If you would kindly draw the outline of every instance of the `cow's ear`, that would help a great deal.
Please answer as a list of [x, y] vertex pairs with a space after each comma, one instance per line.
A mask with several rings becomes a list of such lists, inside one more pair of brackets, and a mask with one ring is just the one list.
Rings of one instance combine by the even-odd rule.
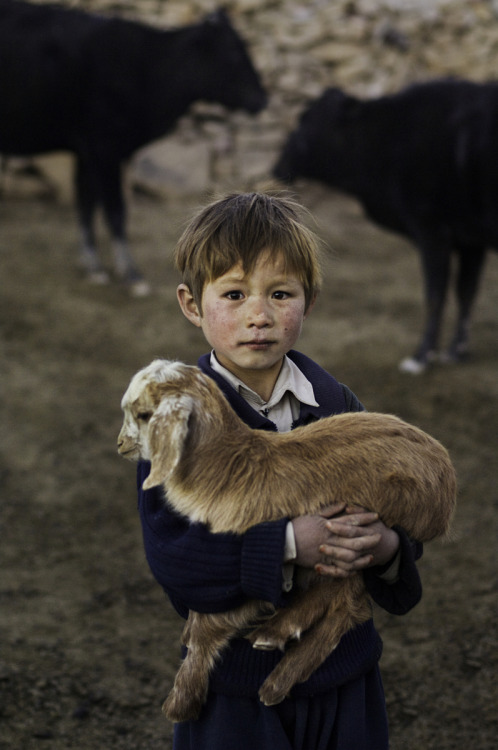
[[216, 10], [209, 14], [205, 18], [205, 23], [212, 25], [217, 25], [224, 24], [228, 23], [228, 16], [225, 7], [220, 7]]
[[358, 99], [346, 93], [340, 89], [335, 87], [328, 89], [325, 95], [325, 102], [328, 113], [336, 119], [342, 118], [346, 119], [350, 117], [354, 117], [359, 108], [360, 102]]

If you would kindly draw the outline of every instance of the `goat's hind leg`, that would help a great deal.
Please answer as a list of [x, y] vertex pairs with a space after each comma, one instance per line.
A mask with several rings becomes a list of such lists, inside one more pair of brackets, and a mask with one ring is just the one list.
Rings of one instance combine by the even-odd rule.
[[266, 679], [259, 691], [260, 700], [267, 706], [276, 705], [289, 696], [294, 685], [307, 680], [326, 658], [337, 646], [340, 639], [333, 636], [328, 623], [324, 619], [316, 624], [305, 633], [300, 641], [296, 641], [290, 644], [284, 655], [279, 663]]
[[207, 614], [190, 612], [181, 640], [188, 648], [187, 654], [176, 675], [173, 687], [163, 705], [162, 710], [166, 717], [174, 722], [178, 722], [197, 719], [206, 700], [209, 683], [209, 677], [217, 659], [228, 644], [230, 639], [240, 634], [243, 630], [274, 611], [273, 606], [255, 600], [227, 613]]
[[162, 707], [163, 712], [167, 718], [174, 722], [178, 722], [196, 719], [206, 699], [210, 673], [218, 653], [229, 640], [229, 633], [216, 627], [216, 623], [209, 620], [209, 615], [190, 612], [182, 637], [182, 642], [188, 646], [188, 651], [176, 675], [173, 686]]
[[281, 660], [262, 685], [259, 692], [260, 699], [266, 705], [276, 705], [289, 695], [295, 684], [306, 681], [338, 645], [344, 634], [353, 627], [368, 620], [371, 616], [370, 602], [364, 590], [363, 579], [356, 577], [339, 582], [343, 585], [335, 589], [335, 596], [329, 600], [329, 605], [322, 617], [316, 618], [315, 622], [303, 635], [301, 639], [290, 644]]

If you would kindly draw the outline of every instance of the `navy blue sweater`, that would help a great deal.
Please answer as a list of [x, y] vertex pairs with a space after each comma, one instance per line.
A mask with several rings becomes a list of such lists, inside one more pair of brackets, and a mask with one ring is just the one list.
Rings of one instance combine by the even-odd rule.
[[[186, 619], [189, 609], [201, 612], [218, 612], [234, 608], [249, 598], [262, 599], [283, 607], [289, 600], [289, 594], [282, 592], [282, 565], [287, 519], [256, 525], [242, 535], [228, 534], [211, 534], [203, 524], [191, 523], [169, 509], [159, 487], [144, 492], [141, 485], [151, 469], [149, 462], [139, 462], [137, 475], [139, 506], [146, 557], [154, 577], [166, 592], [178, 613]], [[326, 691], [346, 682], [369, 670], [381, 658], [382, 642], [373, 625], [372, 619], [345, 634], [337, 648], [306, 682], [296, 686], [293, 695], [309, 695]], [[232, 695], [255, 695], [259, 687], [281, 657], [280, 652], [255, 651], [245, 639], [235, 639], [223, 655], [211, 679], [211, 689]], [[397, 528], [401, 541], [401, 561], [398, 581], [390, 586], [379, 577], [380, 569], [370, 568], [364, 574], [367, 589], [374, 600], [382, 607], [395, 614], [404, 614], [420, 600], [421, 586], [415, 561], [422, 553], [421, 545], [413, 544], [402, 530]], [[363, 407], [354, 394], [311, 360], [298, 352], [290, 351], [289, 356], [313, 385], [317, 407], [303, 405], [295, 427], [326, 416], [347, 411], [361, 411]], [[215, 380], [236, 412], [251, 428], [275, 430], [275, 425], [252, 409], [230, 384], [210, 367], [208, 354], [199, 359], [199, 367]]]

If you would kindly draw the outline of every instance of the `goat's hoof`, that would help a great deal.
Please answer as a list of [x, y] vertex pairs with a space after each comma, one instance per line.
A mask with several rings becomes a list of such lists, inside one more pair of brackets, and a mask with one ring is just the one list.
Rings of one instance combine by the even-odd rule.
[[254, 649], [267, 651], [276, 650], [284, 651], [287, 645], [290, 640], [299, 640], [300, 636], [300, 632], [296, 632], [291, 634], [277, 636], [265, 635], [264, 633], [251, 640]]
[[202, 702], [195, 701], [191, 701], [186, 704], [178, 699], [177, 695], [170, 694], [164, 702], [162, 706], [162, 713], [171, 721], [176, 723], [198, 719], [202, 706]]
[[279, 629], [272, 627], [273, 623], [270, 623], [266, 626], [264, 625], [252, 632], [248, 638], [252, 644], [253, 648], [260, 650], [279, 650], [284, 651], [289, 641], [295, 640], [299, 640], [301, 636], [301, 628], [292, 626], [283, 629], [283, 622]]
[[271, 706], [276, 705], [282, 702], [287, 696], [287, 691], [279, 689], [273, 685], [271, 686], [264, 683], [259, 692], [259, 697], [262, 703], [266, 706]]
[[247, 637], [254, 649], [268, 651], [280, 649], [280, 650], [284, 650], [286, 641], [281, 635], [274, 632], [269, 631], [263, 627], [260, 627], [250, 633]]
[[261, 637], [252, 642], [253, 648], [259, 650], [268, 651], [272, 651], [278, 649], [282, 650], [282, 644], [275, 643], [272, 639], [265, 639]]

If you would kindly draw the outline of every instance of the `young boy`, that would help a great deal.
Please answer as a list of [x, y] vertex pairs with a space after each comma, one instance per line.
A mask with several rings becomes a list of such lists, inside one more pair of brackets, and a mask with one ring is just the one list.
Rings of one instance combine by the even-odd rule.
[[[236, 412], [251, 428], [285, 431], [331, 414], [364, 409], [354, 394], [308, 358], [292, 349], [311, 310], [320, 287], [319, 246], [316, 237], [304, 224], [297, 206], [287, 198], [258, 193], [232, 194], [207, 206], [194, 218], [181, 237], [176, 250], [176, 262], [183, 279], [177, 290], [180, 307], [189, 321], [201, 328], [212, 351], [199, 359], [200, 368], [215, 380]], [[422, 548], [409, 540], [401, 528], [389, 529], [374, 514], [354, 506], [354, 496], [320, 514], [259, 524], [242, 535], [210, 533], [202, 524], [191, 524], [169, 510], [158, 487], [145, 492], [140, 488], [151, 467], [144, 461], [138, 467], [139, 504], [146, 554], [152, 571], [182, 618], [191, 610], [215, 613], [236, 607], [248, 598], [264, 599], [282, 608], [293, 594], [293, 574], [296, 566], [314, 568], [323, 574], [341, 578], [362, 569], [370, 596], [390, 613], [404, 614], [420, 600], [421, 586], [415, 563]], [[378, 667], [382, 644], [371, 620], [346, 633], [335, 650], [307, 682], [296, 685], [290, 697], [277, 706], [267, 707], [258, 700], [258, 689], [280, 658], [280, 652], [256, 650], [243, 638], [234, 640], [215, 668], [206, 705], [197, 721], [175, 724], [174, 750], [371, 750], [388, 750], [385, 702]]]

